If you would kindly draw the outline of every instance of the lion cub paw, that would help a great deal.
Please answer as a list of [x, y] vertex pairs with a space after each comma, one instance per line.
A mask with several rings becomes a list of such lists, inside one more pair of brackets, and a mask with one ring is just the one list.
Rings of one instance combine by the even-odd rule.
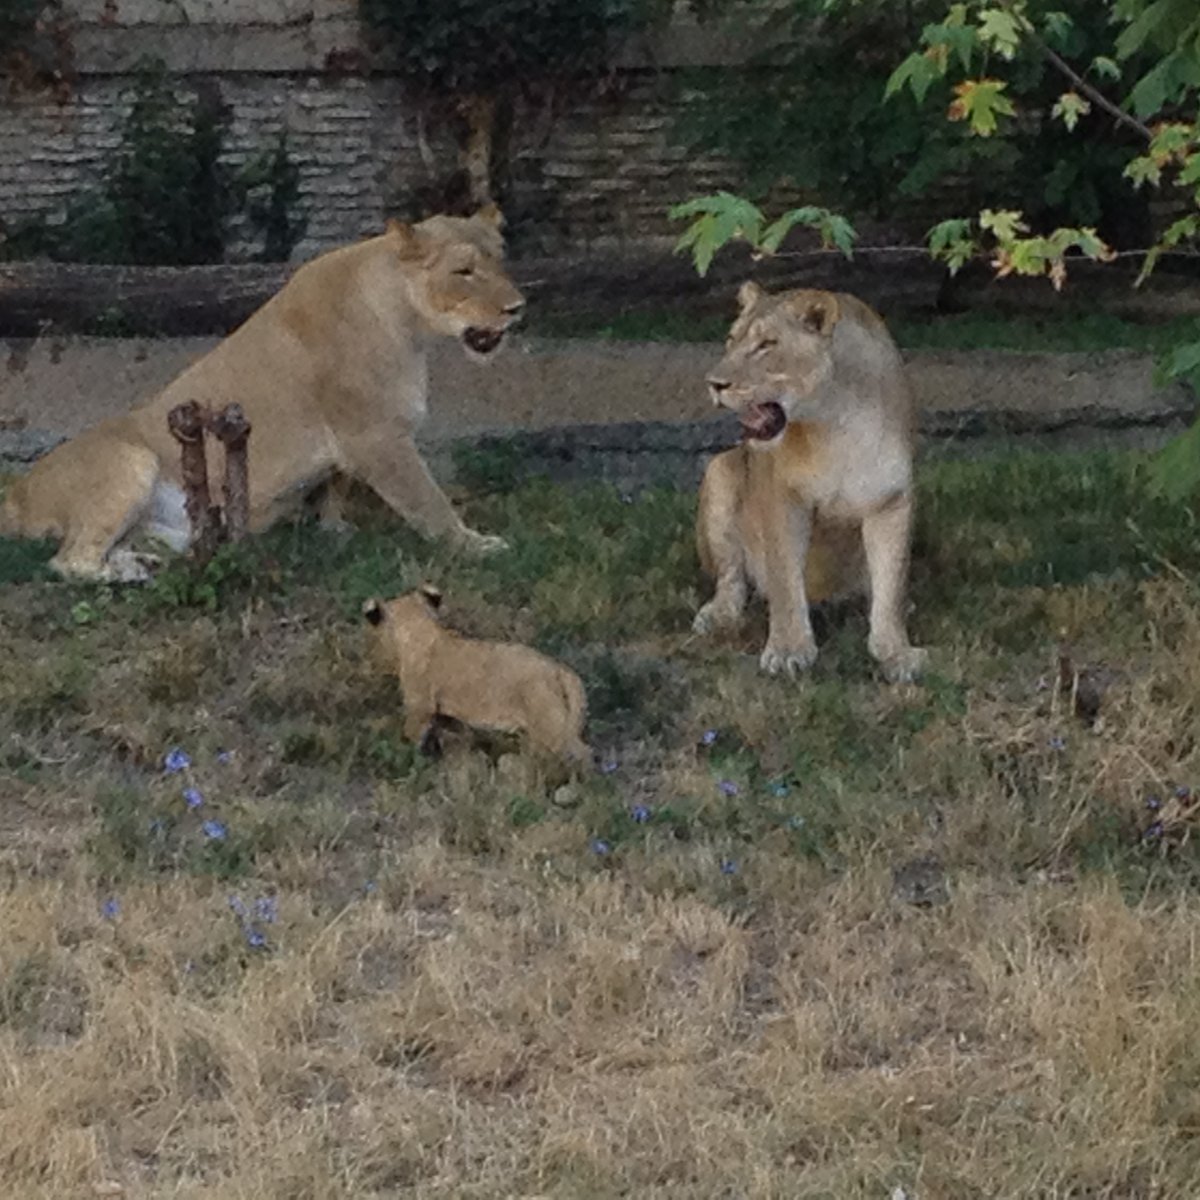
[[760, 658], [760, 666], [763, 671], [772, 675], [784, 673], [792, 677], [811, 668], [816, 661], [818, 654], [817, 646], [811, 640], [795, 646], [783, 647], [768, 643]]
[[478, 556], [486, 556], [507, 550], [510, 546], [504, 538], [494, 535], [487, 535], [465, 527], [459, 534], [455, 543], [467, 553]]
[[919, 679], [925, 671], [928, 661], [928, 650], [921, 648], [908, 646], [898, 651], [879, 657], [879, 665], [886, 681], [890, 683], [910, 683]]

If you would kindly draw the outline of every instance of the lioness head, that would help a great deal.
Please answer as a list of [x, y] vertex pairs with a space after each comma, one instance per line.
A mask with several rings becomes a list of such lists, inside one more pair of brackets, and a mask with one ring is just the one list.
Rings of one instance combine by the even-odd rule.
[[502, 215], [491, 205], [468, 218], [436, 216], [414, 225], [390, 220], [386, 234], [407, 270], [410, 296], [416, 309], [431, 331], [460, 339], [469, 356], [485, 359], [498, 349], [509, 327], [520, 317], [525, 301], [503, 268]]
[[821, 391], [833, 374], [832, 337], [840, 315], [838, 299], [832, 293], [805, 289], [770, 295], [753, 282], [746, 282], [739, 291], [740, 314], [731, 328], [724, 357], [707, 379], [713, 401], [738, 413], [746, 441], [759, 444], [772, 443], [783, 434], [788, 421], [819, 418]]

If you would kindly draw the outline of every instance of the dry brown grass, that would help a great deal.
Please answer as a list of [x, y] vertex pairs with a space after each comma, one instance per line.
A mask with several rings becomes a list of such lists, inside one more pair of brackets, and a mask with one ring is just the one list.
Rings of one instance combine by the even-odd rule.
[[[863, 660], [861, 616], [837, 618], [816, 679], [792, 686], [758, 676], [746, 642], [715, 652], [687, 641], [677, 614], [690, 574], [647, 617], [635, 650], [605, 633], [617, 610], [595, 586], [589, 556], [546, 551], [532, 599], [504, 570], [441, 564], [469, 624], [518, 629], [574, 657], [594, 686], [599, 746], [619, 764], [560, 808], [532, 766], [461, 747], [434, 768], [410, 761], [396, 741], [395, 691], [370, 673], [352, 617], [360, 593], [426, 573], [431, 563], [390, 557], [373, 577], [371, 538], [265, 589], [233, 590], [213, 614], [26, 583], [0, 594], [0, 1049], [0, 1195], [35, 1200], [111, 1195], [239, 1200], [380, 1200], [384, 1197], [870, 1198], [1191, 1197], [1200, 1178], [1198, 866], [1185, 812], [1163, 837], [1141, 838], [1154, 816], [1145, 798], [1199, 778], [1200, 617], [1194, 555], [1139, 581], [1115, 575], [1047, 585], [990, 578], [970, 592], [960, 573], [1008, 570], [1020, 534], [988, 555], [962, 510], [942, 526], [918, 578], [916, 632], [938, 647], [938, 674], [925, 689], [881, 689]], [[1052, 685], [1055, 642], [1065, 633], [1083, 661], [1104, 660], [1122, 672], [1089, 730]], [[893, 869], [932, 852], [945, 867], [950, 902], [919, 908], [893, 890]], [[229, 898], [275, 900], [253, 948]], [[185, 744], [195, 760], [186, 780], [160, 773], [162, 753]], [[185, 781], [205, 792], [202, 812], [188, 815], [179, 798]], [[662, 538], [686, 545], [687, 500]], [[225, 822], [228, 838], [205, 844], [201, 817]], [[628, 816], [639, 802], [654, 811], [643, 825]], [[562, 609], [547, 577], [574, 597]]]

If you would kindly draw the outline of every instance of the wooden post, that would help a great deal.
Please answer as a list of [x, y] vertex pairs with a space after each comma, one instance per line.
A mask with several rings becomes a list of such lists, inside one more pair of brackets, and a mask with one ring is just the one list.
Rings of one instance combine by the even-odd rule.
[[202, 565], [210, 560], [221, 537], [220, 510], [212, 505], [209, 489], [205, 446], [204, 442], [205, 420], [200, 405], [193, 400], [174, 407], [168, 414], [168, 428], [181, 447], [181, 474], [192, 538], [192, 551], [196, 561]]
[[228, 404], [221, 413], [213, 416], [210, 421], [210, 430], [223, 444], [225, 451], [224, 502], [226, 532], [229, 540], [236, 543], [245, 538], [249, 520], [248, 440], [252, 428], [239, 404]]

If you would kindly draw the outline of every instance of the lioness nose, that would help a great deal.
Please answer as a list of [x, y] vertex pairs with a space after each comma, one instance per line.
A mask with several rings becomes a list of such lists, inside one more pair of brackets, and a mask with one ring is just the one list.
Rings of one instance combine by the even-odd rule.
[[720, 404], [722, 395], [730, 388], [730, 382], [727, 380], [710, 376], [707, 381], [709, 387], [715, 404]]

